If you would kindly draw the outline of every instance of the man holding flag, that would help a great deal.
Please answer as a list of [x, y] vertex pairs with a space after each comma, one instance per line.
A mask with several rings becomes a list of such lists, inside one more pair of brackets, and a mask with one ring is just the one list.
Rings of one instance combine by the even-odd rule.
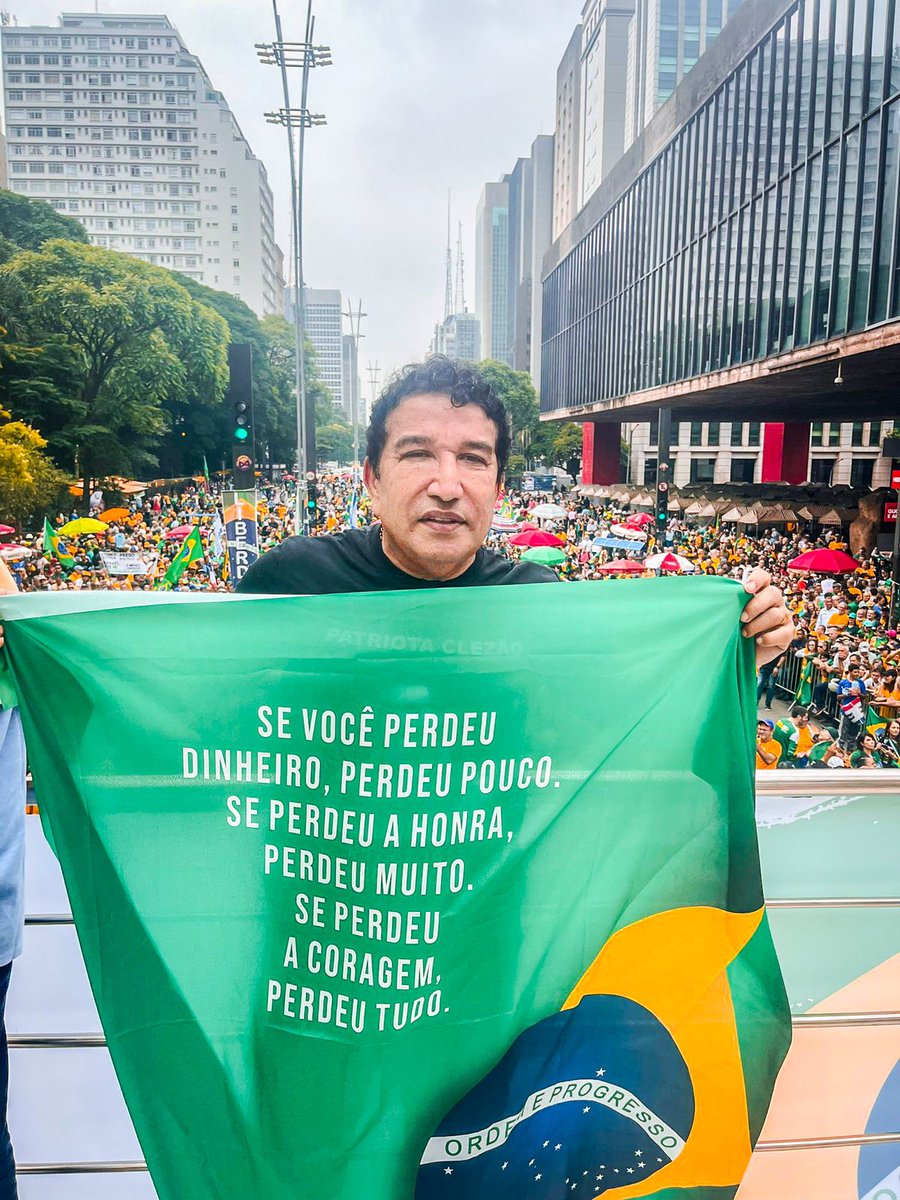
[[[247, 593], [300, 594], [557, 582], [555, 572], [536, 563], [511, 562], [483, 547], [504, 479], [510, 446], [508, 416], [490, 385], [469, 365], [436, 354], [424, 362], [406, 367], [386, 388], [371, 412], [363, 476], [379, 523], [364, 530], [353, 528], [330, 538], [291, 537], [260, 558], [243, 576], [236, 590]], [[757, 668], [786, 651], [794, 636], [793, 620], [768, 572], [756, 568], [745, 578], [744, 587], [751, 597], [742, 612], [743, 636], [756, 639]]]

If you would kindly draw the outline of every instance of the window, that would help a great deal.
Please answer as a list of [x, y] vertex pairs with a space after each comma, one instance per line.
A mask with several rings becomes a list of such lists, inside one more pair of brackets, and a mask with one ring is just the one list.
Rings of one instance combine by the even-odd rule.
[[853, 422], [851, 428], [851, 445], [855, 447], [861, 447], [864, 443], [863, 439], [864, 435], [864, 422]]
[[733, 447], [739, 447], [743, 445], [744, 433], [744, 424], [740, 422], [732, 422], [730, 433], [730, 445]]
[[692, 421], [690, 424], [690, 445], [694, 447], [703, 445], [702, 437], [703, 423], [699, 421]]
[[821, 447], [823, 443], [824, 422], [813, 422], [811, 425], [811, 431], [810, 440], [812, 446]]
[[730, 481], [736, 483], [753, 483], [754, 479], [756, 462], [756, 458], [744, 458], [732, 457], [731, 462]]
[[716, 462], [715, 458], [692, 458], [690, 465], [690, 482], [704, 484], [714, 482], [715, 466]]
[[836, 460], [832, 458], [818, 458], [814, 457], [811, 461], [810, 468], [810, 482], [831, 485]]
[[841, 434], [841, 427], [839, 423], [830, 423], [828, 427], [826, 443], [828, 447], [836, 447], [840, 446]]
[[657, 481], [658, 460], [655, 458], [645, 457], [644, 462], [644, 469], [643, 486], [655, 486]]
[[708, 422], [708, 437], [707, 444], [712, 447], [720, 444], [720, 422]]
[[747, 442], [748, 446], [760, 446], [761, 422], [749, 422], [749, 434]]
[[874, 459], [856, 459], [851, 463], [850, 482], [850, 486], [857, 488], [871, 488], [872, 480], [874, 463]]
[[867, 443], [869, 447], [879, 447], [881, 444], [881, 422], [870, 422]]
[[654, 446], [658, 445], [659, 435], [659, 418], [654, 418], [649, 422], [648, 443], [650, 446]]

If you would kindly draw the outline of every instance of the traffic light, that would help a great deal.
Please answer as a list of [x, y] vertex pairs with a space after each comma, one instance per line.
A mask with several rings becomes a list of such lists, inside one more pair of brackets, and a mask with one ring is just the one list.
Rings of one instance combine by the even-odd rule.
[[230, 378], [228, 396], [232, 419], [233, 465], [233, 479], [235, 489], [241, 490], [255, 487], [255, 456], [253, 430], [252, 385], [251, 345], [233, 343], [228, 346], [228, 358]]
[[669, 483], [668, 476], [669, 466], [666, 462], [658, 465], [658, 471], [655, 512], [657, 528], [664, 536], [668, 523]]

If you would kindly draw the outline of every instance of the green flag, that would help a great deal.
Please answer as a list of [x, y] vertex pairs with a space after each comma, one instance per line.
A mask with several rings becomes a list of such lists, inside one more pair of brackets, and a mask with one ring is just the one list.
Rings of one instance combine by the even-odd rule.
[[185, 538], [181, 547], [173, 559], [160, 585], [161, 590], [170, 589], [176, 587], [185, 569], [192, 563], [203, 559], [204, 555], [200, 534], [199, 526], [195, 526]]
[[71, 570], [74, 566], [74, 558], [68, 551], [66, 544], [59, 534], [53, 530], [45, 516], [43, 543], [43, 552], [56, 558], [66, 570]]
[[754, 655], [737, 622], [746, 595], [733, 580], [646, 580], [624, 589], [596, 583], [305, 597], [50, 593], [0, 599], [39, 800], [57, 847], [106, 1038], [160, 1200], [295, 1200], [304, 1196], [343, 1200], [561, 1200], [575, 1181], [633, 1196], [718, 1200], [733, 1196], [757, 1138], [789, 1036], [789, 1013], [764, 911], [753, 812]]

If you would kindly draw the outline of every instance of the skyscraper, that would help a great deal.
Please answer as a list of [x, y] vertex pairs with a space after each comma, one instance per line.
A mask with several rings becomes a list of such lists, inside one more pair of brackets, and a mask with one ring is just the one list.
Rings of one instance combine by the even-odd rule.
[[480, 322], [483, 354], [485, 358], [509, 363], [508, 338], [508, 308], [509, 198], [508, 176], [499, 182], [486, 184], [478, 205], [476, 217], [476, 289], [475, 310]]
[[574, 32], [557, 70], [555, 154], [554, 167], [552, 238], [556, 239], [565, 227], [574, 219], [580, 204], [581, 112], [581, 52], [582, 26], [578, 25]]
[[83, 223], [93, 243], [178, 271], [209, 286], [236, 294], [260, 315], [280, 311], [279, 251], [275, 243], [272, 194], [263, 164], [253, 154], [223, 96], [167, 17], [90, 14], [63, 14], [57, 27], [2, 26], [3, 92], [11, 190], [46, 202]]
[[342, 297], [340, 290], [304, 288], [306, 334], [315, 351], [319, 377], [331, 392], [334, 406], [344, 412], [344, 356], [342, 310]]
[[626, 85], [628, 73], [629, 28], [634, 24], [635, 0], [587, 0], [583, 12], [581, 58], [581, 196], [579, 207], [583, 205], [624, 151], [626, 123]]

